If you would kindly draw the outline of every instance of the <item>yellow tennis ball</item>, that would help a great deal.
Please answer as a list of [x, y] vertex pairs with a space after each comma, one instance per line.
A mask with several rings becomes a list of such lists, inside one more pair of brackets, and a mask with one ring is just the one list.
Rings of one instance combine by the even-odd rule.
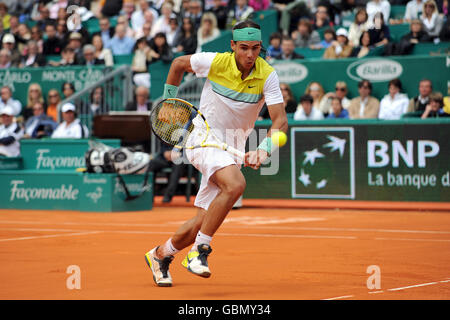
[[287, 141], [287, 136], [284, 132], [280, 131], [277, 131], [271, 135], [271, 139], [273, 144], [279, 147], [281, 147], [285, 145]]

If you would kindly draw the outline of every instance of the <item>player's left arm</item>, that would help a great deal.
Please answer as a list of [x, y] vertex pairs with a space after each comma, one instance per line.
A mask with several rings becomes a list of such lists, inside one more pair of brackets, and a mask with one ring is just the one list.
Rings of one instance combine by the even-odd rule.
[[[279, 103], [267, 106], [269, 112], [270, 118], [272, 121], [272, 125], [267, 135], [267, 137], [269, 140], [273, 132], [281, 131], [286, 133], [288, 129], [288, 124], [286, 112], [283, 103]], [[257, 148], [256, 150], [247, 152], [245, 156], [245, 166], [249, 166], [254, 169], [257, 170], [265, 160], [269, 157], [269, 153], [261, 148]]]

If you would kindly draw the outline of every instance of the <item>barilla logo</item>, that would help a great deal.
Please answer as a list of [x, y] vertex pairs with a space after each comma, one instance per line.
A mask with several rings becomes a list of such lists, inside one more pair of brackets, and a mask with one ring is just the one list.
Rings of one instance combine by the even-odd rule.
[[357, 61], [349, 65], [347, 69], [347, 74], [352, 80], [359, 81], [363, 79], [372, 81], [373, 82], [379, 82], [388, 81], [399, 77], [403, 72], [403, 68], [401, 64], [395, 61], [387, 59], [365, 59], [367, 60]]
[[38, 154], [37, 159], [36, 165], [36, 169], [48, 169], [55, 170], [55, 168], [77, 168], [85, 166], [85, 161], [84, 157], [69, 157], [59, 156], [53, 157], [45, 155], [51, 151], [48, 149], [37, 149], [36, 152]]
[[75, 188], [71, 185], [67, 186], [63, 184], [56, 188], [46, 188], [26, 187], [22, 186], [25, 182], [22, 180], [12, 180], [11, 183], [10, 197], [10, 201], [19, 200], [25, 200], [27, 203], [31, 200], [72, 200], [74, 201], [78, 199], [79, 190]]
[[280, 82], [290, 83], [294, 83], [299, 82], [306, 78], [308, 75], [308, 69], [304, 65], [297, 63], [277, 63], [273, 65], [275, 69], [279, 78]]

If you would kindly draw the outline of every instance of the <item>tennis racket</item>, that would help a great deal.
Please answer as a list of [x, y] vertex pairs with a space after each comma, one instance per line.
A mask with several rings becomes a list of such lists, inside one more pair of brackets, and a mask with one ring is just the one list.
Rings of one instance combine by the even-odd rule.
[[[170, 98], [161, 101], [156, 106], [152, 108], [150, 118], [152, 130], [157, 137], [164, 142], [178, 149], [192, 149], [210, 147], [217, 148], [228, 152], [244, 160], [245, 153], [219, 140], [212, 132], [210, 127], [202, 113], [196, 107], [190, 103], [181, 99], [175, 98]], [[193, 139], [187, 139], [194, 129], [200, 130], [202, 138], [200, 143], [193, 145], [187, 145], [188, 140], [195, 140]], [[204, 126], [195, 126], [193, 122], [195, 118], [203, 122]]]

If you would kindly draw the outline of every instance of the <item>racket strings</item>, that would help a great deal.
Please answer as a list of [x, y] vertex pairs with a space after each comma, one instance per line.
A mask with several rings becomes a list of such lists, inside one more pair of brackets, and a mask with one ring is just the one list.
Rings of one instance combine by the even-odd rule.
[[185, 144], [188, 136], [194, 128], [192, 121], [197, 114], [196, 110], [189, 105], [180, 101], [174, 100], [169, 101], [164, 101], [160, 103], [152, 110], [151, 119], [153, 130], [157, 136], [165, 142], [171, 145], [182, 148]]

